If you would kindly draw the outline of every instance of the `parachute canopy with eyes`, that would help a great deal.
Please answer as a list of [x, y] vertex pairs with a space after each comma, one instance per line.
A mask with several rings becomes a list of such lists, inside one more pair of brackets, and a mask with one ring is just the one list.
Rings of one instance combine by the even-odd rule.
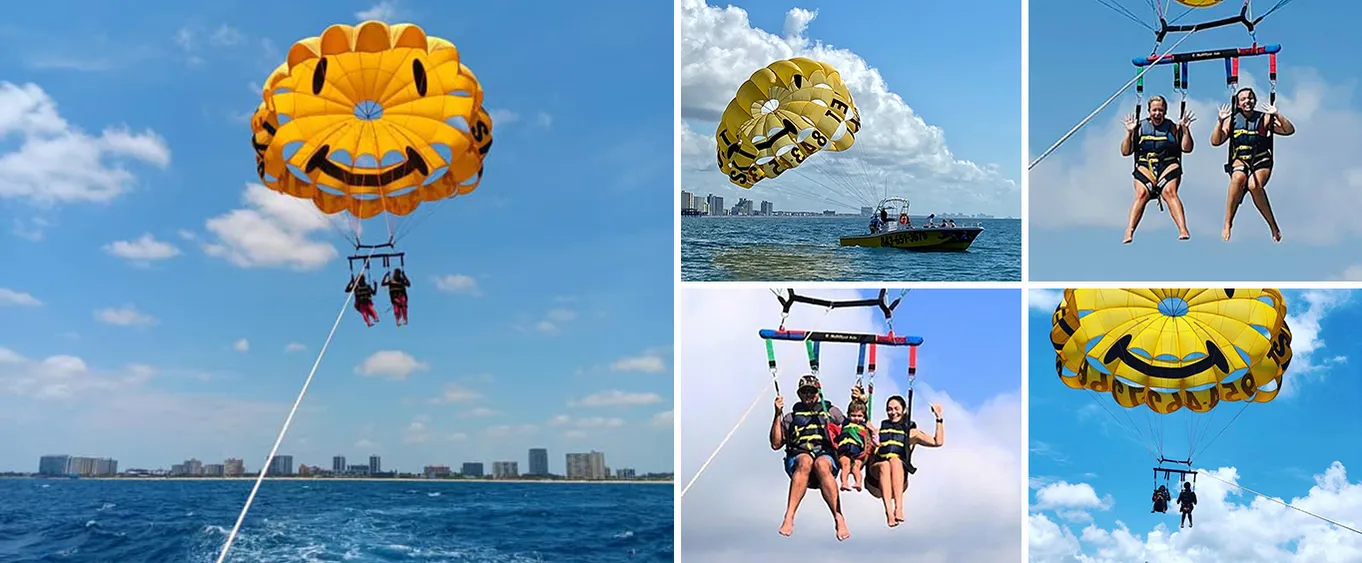
[[1110, 393], [1116, 402], [1126, 408], [1145, 406], [1158, 414], [1169, 414], [1185, 407], [1195, 412], [1207, 412], [1222, 402], [1267, 402], [1276, 397], [1291, 359], [1291, 333], [1286, 321], [1287, 310], [1283, 295], [1276, 289], [1067, 289], [1054, 314], [1051, 340], [1056, 353], [1056, 367], [1062, 383], [1071, 388]]
[[715, 136], [719, 169], [736, 185], [747, 188], [764, 179], [773, 178], [803, 163], [805, 159], [822, 150], [843, 151], [851, 147], [861, 126], [860, 117], [850, 93], [836, 69], [826, 63], [799, 57], [775, 62], [757, 71], [741, 85], [721, 117]]
[[319, 36], [304, 39], [291, 46], [286, 61], [270, 74], [251, 122], [258, 173], [264, 185], [276, 191], [312, 201], [327, 215], [345, 211], [362, 220], [383, 213], [406, 216], [421, 204], [473, 192], [482, 178], [483, 163], [492, 143], [492, 120], [483, 106], [483, 90], [475, 75], [461, 62], [458, 49], [447, 40], [428, 36], [419, 26], [368, 21], [355, 26], [333, 24]]

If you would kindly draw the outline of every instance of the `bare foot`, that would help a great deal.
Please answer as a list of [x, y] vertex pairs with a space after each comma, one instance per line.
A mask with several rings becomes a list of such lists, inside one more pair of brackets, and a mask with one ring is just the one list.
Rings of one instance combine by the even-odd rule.
[[1272, 237], [1275, 243], [1280, 243], [1282, 238], [1280, 231], [1281, 230], [1274, 230], [1272, 233]]
[[793, 532], [793, 522], [787, 519], [782, 525], [779, 531], [780, 535], [788, 537], [791, 536]]
[[1133, 239], [1133, 231], [1127, 229], [1125, 236], [1123, 240], [1123, 244], [1130, 244]]
[[897, 526], [898, 522], [896, 518], [891, 514], [887, 513], [886, 516], [887, 525], [891, 528]]
[[853, 487], [855, 491], [859, 492], [863, 490], [863, 484], [861, 483], [856, 483]]
[[1227, 225], [1222, 229], [1222, 239], [1227, 242], [1231, 240], [1231, 226]]
[[851, 489], [850, 487], [845, 484], [842, 484], [839, 488], [840, 491], [850, 491]]
[[836, 518], [836, 527], [837, 539], [839, 542], [848, 539], [851, 535], [843, 517], [839, 514]]
[[1190, 234], [1186, 232], [1183, 232], [1179, 234], [1178, 240], [1189, 240], [1190, 236]]

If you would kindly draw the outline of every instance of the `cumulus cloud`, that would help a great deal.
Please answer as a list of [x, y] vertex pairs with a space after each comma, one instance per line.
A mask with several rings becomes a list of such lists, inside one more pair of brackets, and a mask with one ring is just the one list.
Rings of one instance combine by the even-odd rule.
[[122, 386], [142, 384], [155, 374], [155, 368], [142, 364], [130, 364], [119, 370], [108, 372], [92, 370], [82, 358], [70, 355], [54, 355], [41, 359], [30, 359], [11, 349], [0, 347], [0, 395], [11, 395], [41, 400], [69, 399], [84, 393], [112, 390]]
[[657, 352], [646, 352], [640, 355], [622, 358], [612, 363], [610, 367], [611, 371], [626, 372], [634, 372], [659, 373], [667, 371], [669, 366], [665, 357], [661, 354]]
[[1027, 291], [1028, 309], [1035, 311], [1043, 312], [1047, 314], [1052, 314], [1063, 299], [1063, 289], [1031, 289]]
[[297, 270], [316, 270], [340, 254], [333, 246], [319, 239], [319, 235], [328, 230], [330, 224], [327, 218], [308, 203], [272, 191], [260, 184], [252, 183], [247, 185], [243, 195], [245, 207], [208, 219], [205, 226], [213, 238], [201, 246], [208, 255], [223, 259], [241, 268], [260, 268], [285, 267]]
[[132, 303], [119, 307], [113, 307], [100, 309], [94, 312], [95, 318], [99, 321], [107, 324], [119, 326], [148, 326], [157, 323], [156, 319], [150, 315], [140, 311]]
[[[1362, 222], [1356, 221], [1355, 210], [1362, 206], [1362, 164], [1354, 156], [1362, 152], [1362, 138], [1341, 133], [1362, 127], [1362, 119], [1351, 84], [1331, 82], [1314, 69], [1298, 66], [1278, 93], [1277, 108], [1297, 126], [1297, 134], [1276, 140], [1277, 159], [1268, 189], [1276, 219], [1283, 228], [1284, 240], [1316, 245], [1332, 244], [1362, 234]], [[1036, 203], [1063, 201], [1064, 205], [1045, 205], [1045, 212], [1031, 215], [1030, 228], [1058, 230], [1076, 227], [1095, 227], [1123, 233], [1131, 200], [1130, 158], [1120, 156], [1119, 143], [1124, 131], [1121, 120], [1133, 105], [1134, 98], [1129, 95], [1112, 106], [1123, 109], [1100, 116], [1030, 172], [1030, 198]], [[1208, 139], [1222, 99], [1191, 96], [1187, 108], [1200, 118], [1192, 126], [1196, 144], [1195, 151], [1184, 158], [1185, 172], [1179, 194], [1185, 203], [1188, 225], [1203, 236], [1218, 236], [1223, 217], [1228, 178], [1223, 170], [1227, 148], [1211, 146]], [[1266, 227], [1248, 199], [1237, 214], [1234, 242], [1266, 244], [1270, 241]], [[1141, 223], [1140, 233], [1172, 232], [1172, 223], [1152, 206]], [[1240, 77], [1241, 85], [1255, 88], [1266, 103], [1260, 66], [1248, 65]], [[1310, 198], [1290, 197], [1308, 191]], [[1050, 145], [1031, 145], [1037, 152]], [[1096, 190], [1095, 181], [1106, 188]]]
[[395, 21], [400, 15], [396, 2], [391, 0], [384, 0], [366, 9], [356, 12], [354, 15], [357, 21], [364, 21], [373, 20], [382, 21], [386, 23], [399, 23]]
[[546, 312], [543, 318], [536, 322], [533, 326], [534, 330], [547, 334], [555, 334], [561, 331], [562, 326], [566, 323], [577, 318], [577, 312], [566, 308], [553, 308]]
[[[1174, 563], [1236, 563], [1292, 561], [1362, 561], [1362, 538], [1353, 532], [1339, 528], [1276, 502], [1238, 489], [1239, 471], [1231, 466], [1204, 472], [1198, 483], [1195, 528], [1174, 530], [1162, 522], [1148, 531], [1133, 530], [1120, 520], [1110, 530], [1090, 523], [1077, 531], [1053, 517], [1053, 512], [1075, 504], [1087, 506], [1097, 497], [1088, 484], [1067, 485], [1071, 493], [1052, 495], [1071, 502], [1051, 502], [1047, 509], [1033, 504], [1028, 527], [1030, 560], [1039, 563], [1100, 563], [1134, 561], [1158, 561]], [[1306, 511], [1345, 523], [1362, 521], [1362, 482], [1350, 482], [1343, 464], [1335, 462], [1314, 477], [1314, 485], [1303, 495], [1280, 500]], [[1278, 483], [1285, 488], [1289, 480]]]
[[440, 395], [430, 400], [434, 404], [447, 404], [464, 403], [474, 401], [483, 397], [481, 393], [456, 383], [448, 383], [444, 385]]
[[[852, 151], [836, 155], [825, 155], [813, 173], [819, 176], [833, 173], [859, 184], [881, 186], [885, 182], [914, 185], [914, 202], [921, 209], [972, 209], [1007, 214], [1018, 214], [1020, 189], [1016, 183], [999, 173], [997, 165], [982, 165], [959, 158], [947, 147], [944, 131], [921, 118], [868, 61], [853, 52], [828, 45], [805, 34], [819, 13], [797, 8], [787, 11], [781, 36], [753, 26], [746, 11], [735, 6], [721, 7], [706, 4], [703, 0], [683, 0], [681, 17], [682, 151], [683, 186], [699, 194], [752, 195], [733, 187], [715, 167], [713, 131], [728, 101], [753, 71], [778, 60], [801, 56], [828, 62], [838, 69], [862, 114], [863, 128]], [[788, 189], [804, 181], [780, 179]], [[843, 199], [850, 201], [858, 198], [849, 193]], [[780, 193], [771, 193], [770, 198], [784, 198]]]
[[306, 346], [300, 343], [292, 342], [285, 346], [285, 352], [296, 352], [306, 350]]
[[43, 304], [30, 293], [18, 291], [0, 287], [0, 307], [8, 306], [36, 307]]
[[475, 279], [471, 276], [459, 274], [449, 274], [447, 275], [439, 276], [435, 278], [435, 285], [438, 290], [454, 293], [462, 293], [475, 296], [481, 295], [481, 292]]
[[1347, 357], [1341, 354], [1325, 354], [1320, 352], [1326, 345], [1321, 334], [1321, 322], [1324, 317], [1350, 301], [1350, 292], [1343, 290], [1307, 290], [1297, 299], [1291, 301], [1291, 313], [1287, 316], [1292, 333], [1292, 354], [1291, 371], [1293, 384], [1282, 388], [1282, 397], [1288, 397], [1299, 391], [1301, 382], [1324, 377], [1329, 367], [1346, 363]]
[[[777, 536], [789, 484], [781, 469], [782, 453], [769, 450], [768, 437], [773, 390], [769, 378], [738, 375], [754, 373], [744, 366], [765, 366], [765, 351], [752, 337], [770, 319], [770, 294], [764, 289], [731, 289], [719, 291], [687, 291], [677, 325], [683, 327], [677, 378], [680, 388], [679, 407], [682, 411], [680, 478], [686, 484], [734, 426], [738, 425], [733, 437], [686, 494], [682, 511], [681, 536], [686, 554], [699, 560], [744, 562], [792, 557], [819, 559], [846, 558], [848, 546], [835, 541], [831, 519], [817, 492], [811, 492], [800, 507], [793, 538]], [[1004, 395], [967, 407], [919, 380], [914, 405], [917, 417], [923, 417], [929, 402], [940, 402], [949, 420], [946, 447], [921, 451], [913, 460], [920, 469], [909, 484], [906, 525], [891, 529], [885, 527], [882, 503], [867, 493], [842, 495], [843, 507], [857, 553], [895, 553], [912, 544], [913, 561], [1010, 561], [1020, 559], [1022, 446], [1015, 432], [998, 432], [997, 428], [1015, 428], [1023, 416], [1019, 394]], [[821, 329], [872, 332], [882, 329], [871, 315], [795, 308], [788, 323], [792, 326], [816, 326]], [[790, 402], [791, 386], [806, 360], [802, 345], [776, 346], [778, 363], [783, 366], [781, 388]], [[834, 402], [844, 402], [855, 377], [845, 370], [824, 369], [824, 384]], [[855, 366], [857, 350], [855, 346], [823, 346], [820, 355], [824, 366]], [[900, 373], [904, 359], [883, 350], [879, 357], [881, 373]], [[901, 382], [882, 377], [876, 381], [876, 396], [904, 393]], [[838, 300], [856, 296], [852, 291], [822, 290], [817, 295]], [[754, 399], [757, 405], [749, 419], [737, 422]], [[654, 419], [660, 425], [671, 419], [669, 412]]]
[[171, 152], [162, 138], [153, 131], [134, 132], [125, 127], [108, 127], [97, 135], [84, 132], [59, 115], [56, 101], [36, 84], [17, 84], [0, 81], [0, 138], [18, 138], [18, 148], [0, 152], [0, 199], [15, 199], [46, 207], [64, 203], [85, 202], [106, 203], [132, 189], [138, 180], [127, 165], [142, 164], [164, 169], [170, 164]]
[[406, 352], [395, 350], [384, 350], [373, 353], [355, 368], [355, 372], [365, 377], [384, 377], [395, 380], [403, 380], [415, 372], [427, 370], [429, 366], [424, 362], [419, 361]]
[[247, 339], [243, 338], [235, 342], [233, 346], [234, 350], [241, 352], [245, 352], [249, 351], [250, 347], [249, 341]]
[[604, 407], [648, 405], [662, 402], [663, 398], [655, 393], [634, 393], [617, 390], [610, 390], [586, 396], [582, 398], [569, 401], [569, 406], [580, 407]]
[[180, 255], [181, 251], [173, 245], [157, 239], [149, 233], [144, 233], [139, 238], [132, 240], [120, 240], [107, 244], [102, 248], [109, 254], [135, 262], [147, 263], [153, 261], [168, 259]]

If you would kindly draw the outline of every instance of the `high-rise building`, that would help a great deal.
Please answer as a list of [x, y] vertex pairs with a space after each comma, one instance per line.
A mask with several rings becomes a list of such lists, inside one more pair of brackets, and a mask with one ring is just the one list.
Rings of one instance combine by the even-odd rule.
[[377, 455], [371, 455], [369, 458], [369, 473], [381, 473], [381, 457]]
[[237, 458], [228, 458], [224, 464], [224, 475], [230, 477], [238, 477], [244, 474], [244, 464], [242, 460]]
[[473, 477], [480, 478], [484, 476], [484, 464], [480, 462], [464, 462], [460, 472], [464, 477]]
[[548, 451], [544, 448], [531, 448], [529, 452], [528, 475], [544, 476], [549, 474], [548, 465]]
[[332, 471], [336, 473], [343, 473], [346, 469], [346, 456], [342, 455], [333, 456]]
[[680, 198], [680, 206], [682, 210], [693, 209], [695, 205], [694, 193], [682, 190]]
[[182, 465], [182, 474], [189, 476], [198, 476], [203, 474], [203, 463], [195, 458], [188, 459]]
[[724, 198], [721, 196], [716, 196], [711, 194], [707, 196], [706, 201], [710, 215], [724, 215], [725, 211], [724, 204]]
[[617, 478], [622, 479], [632, 479], [636, 478], [636, 473], [635, 469], [631, 468], [618, 468], [615, 472]]
[[495, 461], [493, 464], [493, 477], [499, 479], [507, 479], [519, 477], [518, 462], [514, 461]]
[[605, 479], [608, 475], [603, 452], [593, 451], [586, 453], [570, 453], [566, 455], [566, 474], [569, 479]]
[[447, 478], [451, 473], [449, 466], [428, 466], [423, 467], [423, 473], [426, 478]]
[[203, 476], [218, 477], [224, 476], [225, 472], [225, 464], [208, 464], [203, 466]]
[[278, 455], [271, 458], [267, 472], [269, 475], [284, 476], [294, 475], [294, 468], [293, 457], [290, 455]]
[[45, 455], [40, 457], [39, 474], [45, 476], [61, 476], [69, 474], [69, 465], [71, 456], [67, 455]]
[[763, 200], [760, 204], [760, 214], [764, 216], [771, 216], [774, 212], [774, 207], [772, 202], [766, 201]]

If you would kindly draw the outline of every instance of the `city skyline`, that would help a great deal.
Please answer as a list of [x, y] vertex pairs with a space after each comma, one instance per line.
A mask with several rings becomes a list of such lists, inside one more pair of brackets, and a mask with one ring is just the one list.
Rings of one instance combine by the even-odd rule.
[[[168, 474], [174, 476], [237, 477], [243, 474], [257, 474], [240, 458], [225, 458], [222, 463], [207, 463], [202, 459], [190, 457], [168, 466], [148, 466], [131, 463], [120, 472], [118, 458], [65, 454], [46, 454], [39, 457], [37, 473], [23, 470], [0, 470], [0, 473], [37, 474], [44, 476], [59, 476], [63, 474], [79, 474], [83, 476], [112, 476], [116, 474]], [[614, 468], [606, 464], [604, 451], [570, 451], [564, 455], [564, 471], [556, 473], [548, 469], [548, 448], [534, 447], [527, 450], [526, 472], [520, 472], [520, 459], [497, 458], [490, 461], [461, 461], [455, 463], [461, 468], [459, 473], [481, 477], [488, 465], [498, 477], [508, 472], [511, 477], [558, 476], [596, 478], [614, 477], [619, 472], [634, 474], [669, 474], [672, 470], [640, 470], [631, 466], [618, 466]], [[367, 455], [365, 465], [350, 463], [348, 455], [332, 455], [330, 465], [313, 465], [286, 453], [280, 453], [271, 458], [269, 475], [296, 476], [304, 468], [342, 474], [367, 474], [430, 473], [430, 468], [451, 468], [455, 465], [434, 465], [428, 461], [418, 470], [389, 466], [385, 471], [381, 455]]]
[[[680, 193], [680, 207], [683, 215], [724, 216], [837, 216], [842, 217], [861, 216], [868, 217], [873, 214], [875, 206], [861, 206], [856, 213], [839, 212], [831, 209], [823, 209], [818, 211], [806, 210], [777, 210], [773, 202], [766, 200], [756, 201], [742, 196], [732, 207], [724, 207], [725, 196], [709, 193], [702, 199], [693, 192], [684, 189]], [[992, 215], [983, 213], [963, 213], [943, 212], [935, 213], [929, 212], [909, 211], [913, 217], [932, 215], [939, 217], [970, 218], [996, 218]], [[1013, 217], [1001, 217], [1005, 219], [1016, 219]]]

